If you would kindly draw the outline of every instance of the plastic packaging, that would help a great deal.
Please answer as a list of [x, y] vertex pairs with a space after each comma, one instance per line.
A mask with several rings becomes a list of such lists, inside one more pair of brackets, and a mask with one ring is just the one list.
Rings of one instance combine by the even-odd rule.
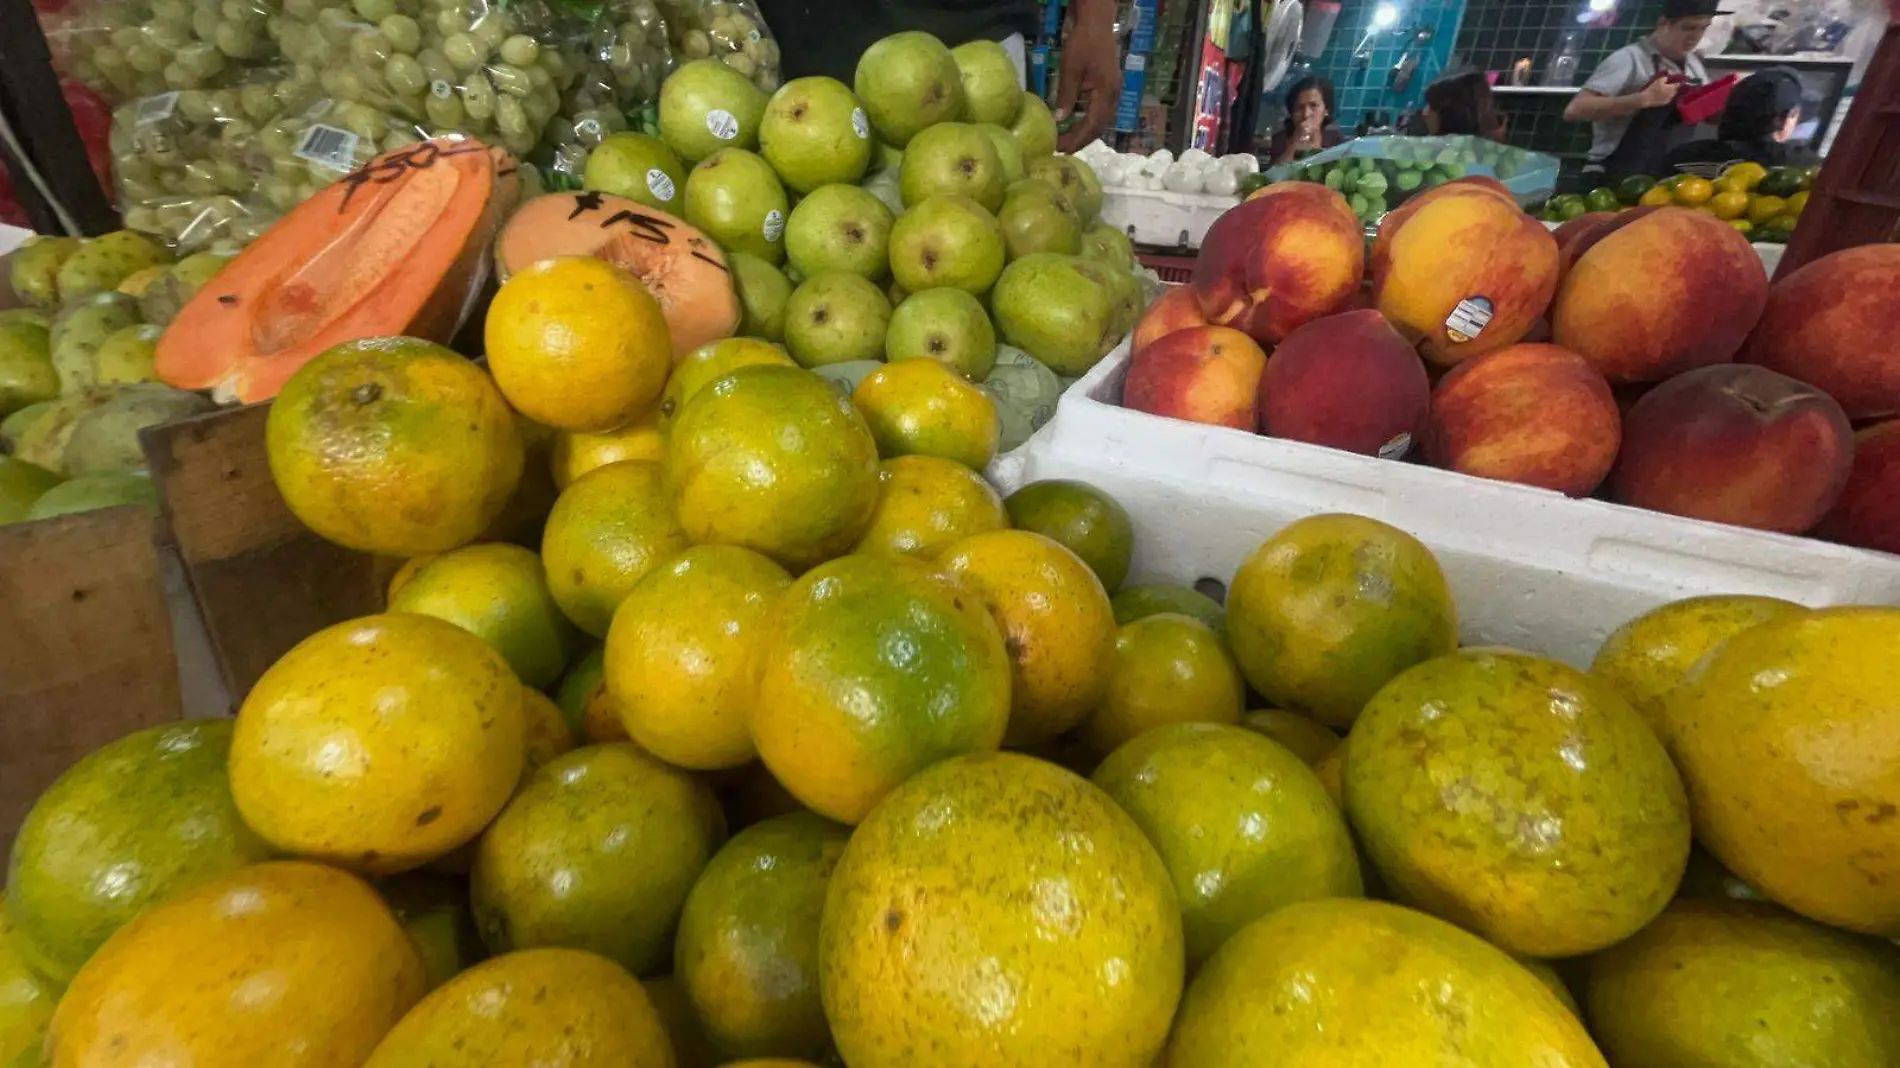
[[1365, 221], [1371, 223], [1415, 193], [1470, 174], [1495, 177], [1509, 189], [1521, 205], [1529, 206], [1548, 198], [1555, 188], [1560, 164], [1556, 158], [1476, 137], [1462, 135], [1441, 137], [1364, 137], [1268, 171], [1270, 180], [1319, 180], [1345, 194]]
[[675, 66], [667, 26], [654, 0], [616, 0], [600, 9], [590, 23], [577, 29], [572, 50], [578, 70], [561, 97], [559, 110], [544, 130], [540, 150], [534, 158], [552, 187], [579, 188], [588, 153], [607, 136], [630, 129], [657, 133], [656, 104], [660, 85]]
[[712, 56], [753, 80], [758, 87], [769, 94], [778, 88], [781, 80], [780, 50], [757, 6], [749, 0], [659, 0], [669, 31], [675, 57], [680, 63]]

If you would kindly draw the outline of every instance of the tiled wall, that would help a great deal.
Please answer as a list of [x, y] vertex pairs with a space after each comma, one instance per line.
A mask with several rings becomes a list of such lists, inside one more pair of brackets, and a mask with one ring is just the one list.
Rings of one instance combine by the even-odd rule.
[[[1354, 55], [1366, 34], [1380, 0], [1346, 0], [1326, 49], [1313, 65], [1313, 72], [1330, 78], [1336, 87], [1339, 125], [1350, 133], [1367, 111], [1380, 110], [1395, 114], [1420, 104], [1425, 86], [1446, 70], [1460, 32], [1460, 19], [1466, 8], [1466, 0], [1384, 0], [1397, 6], [1398, 17], [1392, 28], [1377, 33], [1369, 43], [1369, 58], [1357, 61]], [[1419, 65], [1403, 94], [1390, 88], [1392, 70], [1411, 45], [1415, 31], [1422, 26], [1433, 29], [1432, 41], [1419, 50]]]
[[[1581, 47], [1576, 84], [1581, 85], [1608, 54], [1651, 32], [1660, 14], [1663, 0], [1620, 0], [1616, 25], [1604, 29], [1581, 25], [1576, 18], [1587, 6], [1587, 0], [1468, 0], [1451, 61], [1479, 69], [1508, 72], [1519, 58], [1532, 60], [1532, 82], [1539, 85], [1562, 33], [1577, 30]], [[1565, 157], [1572, 167], [1587, 150], [1591, 140], [1590, 125], [1564, 122], [1561, 116], [1569, 97], [1505, 94], [1497, 98], [1508, 123], [1512, 144]]]

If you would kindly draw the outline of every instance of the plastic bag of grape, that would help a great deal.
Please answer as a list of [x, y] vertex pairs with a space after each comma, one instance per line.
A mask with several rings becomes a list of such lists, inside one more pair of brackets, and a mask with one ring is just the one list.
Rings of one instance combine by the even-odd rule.
[[564, 11], [579, 24], [572, 53], [578, 71], [562, 95], [560, 109], [544, 131], [540, 149], [532, 158], [550, 187], [579, 189], [588, 155], [607, 136], [627, 130], [642, 130], [653, 124], [659, 87], [674, 66], [667, 27], [654, 0], [611, 0], [591, 6], [570, 2]]
[[275, 0], [78, 0], [55, 9], [37, 12], [57, 70], [95, 90], [112, 106], [173, 91], [224, 87], [243, 81], [249, 67], [279, 63], [281, 58], [266, 29], [276, 9]]
[[659, 0], [659, 9], [667, 25], [676, 61], [683, 62], [713, 57], [752, 79], [768, 95], [780, 85], [780, 51], [759, 9], [749, 0]]

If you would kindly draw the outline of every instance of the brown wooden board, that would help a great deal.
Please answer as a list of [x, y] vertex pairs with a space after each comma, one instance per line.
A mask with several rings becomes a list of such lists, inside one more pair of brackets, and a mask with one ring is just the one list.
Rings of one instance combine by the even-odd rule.
[[99, 746], [141, 728], [179, 719], [182, 709], [154, 515], [149, 509], [128, 506], [0, 527], [0, 673], [0, 859], [7, 854], [19, 822], [38, 794], [78, 759]]
[[291, 514], [273, 483], [265, 450], [266, 404], [216, 412], [148, 429], [142, 435], [149, 468], [159, 489], [169, 523], [168, 535], [180, 553], [227, 690], [238, 703], [273, 662], [302, 639], [327, 625], [382, 610], [385, 582], [400, 563], [345, 549], [318, 538]]

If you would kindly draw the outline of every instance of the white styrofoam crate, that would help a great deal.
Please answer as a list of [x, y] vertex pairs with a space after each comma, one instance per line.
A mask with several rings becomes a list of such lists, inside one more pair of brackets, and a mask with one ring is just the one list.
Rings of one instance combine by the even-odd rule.
[[1192, 250], [1199, 249], [1207, 232], [1214, 222], [1240, 202], [1235, 196], [1110, 188], [1105, 190], [1100, 215], [1102, 221], [1127, 233], [1136, 244]]
[[1054, 418], [1026, 444], [995, 462], [988, 476], [1006, 494], [1032, 481], [1061, 478], [1084, 480], [1116, 497], [1132, 515], [1136, 546], [1131, 582], [1228, 582], [1239, 564], [1265, 539], [1298, 517], [1341, 511], [1376, 518], [1412, 533], [1433, 548], [1455, 590], [1465, 643], [1511, 645], [1585, 666], [1610, 630], [1661, 603], [1703, 593], [1769, 594], [1813, 606], [1844, 603], [1900, 603], [1900, 557], [1675, 517], [1594, 500], [1574, 500], [1553, 492], [1145, 414], [1118, 407], [1130, 355], [1125, 343], [1064, 394]]

